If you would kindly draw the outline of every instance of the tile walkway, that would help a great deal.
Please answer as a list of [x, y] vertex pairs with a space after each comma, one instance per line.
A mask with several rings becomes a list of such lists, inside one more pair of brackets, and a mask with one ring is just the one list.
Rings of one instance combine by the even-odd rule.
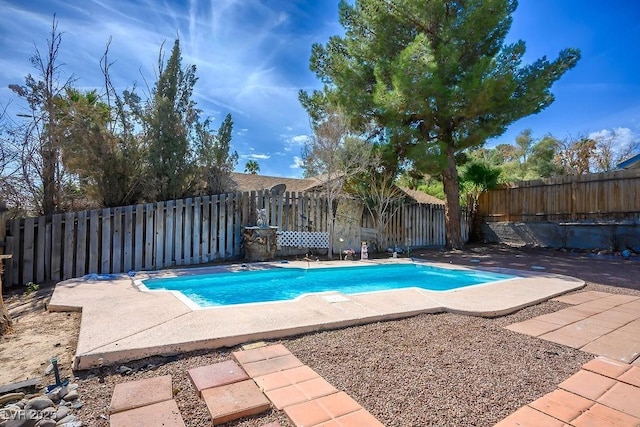
[[278, 344], [235, 352], [231, 355], [253, 379], [277, 409], [283, 410], [294, 425], [308, 427], [344, 427], [353, 426], [384, 427], [378, 420], [344, 392], [339, 391], [309, 367], [303, 364], [282, 345]]
[[[344, 392], [339, 391], [313, 370], [301, 362], [282, 344], [251, 348], [234, 352], [232, 356], [239, 365], [232, 360], [190, 369], [188, 375], [198, 394], [204, 401], [211, 415], [214, 426], [269, 410], [272, 406], [284, 412], [295, 426], [314, 427], [344, 427], [355, 426], [384, 427], [378, 420]], [[173, 396], [171, 375], [117, 384], [114, 389], [110, 406], [110, 427], [154, 426], [181, 427], [185, 425]], [[262, 427], [281, 427], [276, 421]]]
[[574, 306], [508, 326], [507, 329], [564, 345], [597, 355], [633, 364], [640, 365], [640, 297], [612, 294], [593, 291], [589, 291], [558, 297], [553, 300], [574, 305]]
[[598, 357], [584, 365], [581, 370], [560, 384], [556, 390], [521, 408], [498, 423], [496, 427], [522, 426], [545, 427], [640, 427], [640, 367], [634, 366], [602, 357]]
[[589, 291], [559, 297], [553, 300], [573, 305], [568, 308], [508, 326], [510, 330], [576, 348], [600, 356], [582, 366], [581, 370], [560, 384], [556, 390], [519, 409], [496, 425], [500, 427], [512, 426], [587, 427], [640, 426], [640, 317], [640, 298], [593, 291]]

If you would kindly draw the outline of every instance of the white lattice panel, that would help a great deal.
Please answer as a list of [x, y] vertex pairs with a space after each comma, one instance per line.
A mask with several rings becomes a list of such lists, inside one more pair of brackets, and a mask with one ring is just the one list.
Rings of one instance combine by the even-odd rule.
[[278, 246], [289, 247], [320, 248], [329, 248], [329, 232], [313, 232], [291, 231], [278, 232]]

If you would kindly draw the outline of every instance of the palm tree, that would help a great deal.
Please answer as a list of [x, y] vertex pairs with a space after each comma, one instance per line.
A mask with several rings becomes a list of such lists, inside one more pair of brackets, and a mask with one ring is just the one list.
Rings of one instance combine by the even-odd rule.
[[257, 174], [260, 170], [259, 164], [254, 160], [250, 160], [246, 163], [244, 172], [246, 173], [253, 174], [253, 175]]

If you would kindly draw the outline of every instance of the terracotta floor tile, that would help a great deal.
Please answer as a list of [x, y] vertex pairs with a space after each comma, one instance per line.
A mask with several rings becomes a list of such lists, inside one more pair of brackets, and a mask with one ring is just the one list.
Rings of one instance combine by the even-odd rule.
[[291, 353], [284, 345], [280, 344], [276, 344], [260, 348], [264, 356], [269, 359], [290, 355]]
[[246, 372], [252, 377], [257, 377], [284, 370], [295, 368], [304, 365], [296, 357], [291, 354], [285, 356], [248, 363], [242, 365]]
[[174, 399], [169, 400], [137, 408], [128, 410], [110, 415], [109, 423], [110, 427], [155, 427], [159, 426], [170, 427], [186, 427], [181, 415]]
[[170, 400], [173, 398], [172, 382], [170, 374], [163, 376], [140, 380], [116, 384], [112, 396], [110, 407], [110, 414]]
[[640, 297], [628, 295], [614, 294], [603, 299], [603, 302], [613, 302], [617, 305], [625, 304], [633, 302], [640, 302]]
[[343, 416], [335, 419], [339, 427], [360, 427], [364, 426], [369, 427], [384, 427], [384, 425], [380, 422], [372, 415], [368, 411], [361, 409]]
[[640, 423], [640, 419], [626, 414], [608, 407], [597, 403], [589, 409], [589, 410], [571, 422], [576, 427], [637, 427]]
[[247, 363], [284, 356], [291, 354], [289, 350], [283, 344], [276, 344], [252, 349], [233, 352], [232, 355], [238, 362], [242, 364]]
[[313, 379], [284, 387], [266, 391], [264, 392], [277, 409], [281, 409], [291, 405], [339, 392], [331, 384], [321, 377], [318, 377]]
[[616, 380], [596, 373], [585, 370], [580, 370], [569, 378], [561, 383], [558, 387], [591, 400], [595, 400], [602, 395], [616, 383]]
[[564, 423], [559, 420], [528, 406], [524, 406], [496, 424], [495, 427], [563, 427]]
[[202, 390], [245, 380], [250, 379], [245, 371], [232, 360], [226, 361], [210, 365], [193, 368], [188, 370], [188, 375], [197, 392], [200, 397]]
[[559, 325], [564, 326], [569, 324], [583, 319], [589, 317], [583, 313], [577, 312], [573, 307], [563, 309], [555, 312], [540, 316], [536, 317], [537, 320], [546, 321], [544, 322], [553, 323]]
[[640, 354], [640, 344], [631, 341], [622, 334], [615, 331], [597, 339], [580, 348], [583, 351], [628, 363]]
[[632, 302], [623, 304], [616, 306], [616, 307], [612, 309], [616, 311], [628, 312], [634, 314], [640, 314], [640, 301], [634, 301]]
[[232, 352], [232, 356], [238, 363], [242, 364], [260, 361], [265, 359], [261, 351], [260, 351], [262, 347], [246, 350], [241, 350]]
[[331, 420], [331, 416], [326, 412], [322, 406], [320, 406], [317, 400], [313, 400], [294, 405], [285, 407], [284, 412], [294, 425], [299, 426], [314, 426]]
[[631, 364], [636, 366], [640, 366], [640, 357], [636, 358], [633, 362], [632, 360]]
[[253, 378], [253, 379], [263, 392], [285, 387], [292, 384], [291, 382], [283, 372], [284, 371], [281, 371], [259, 376]]
[[281, 371], [293, 384], [297, 383], [310, 380], [321, 376], [307, 365], [301, 366]]
[[332, 394], [339, 391], [334, 387], [322, 377], [318, 377], [313, 379], [295, 384], [295, 385], [308, 399], [312, 399]]
[[572, 309], [580, 313], [583, 313], [589, 316], [591, 316], [595, 314], [600, 313], [613, 307], [612, 305], [606, 304], [602, 304], [600, 299], [596, 301], [592, 301], [577, 305], [571, 308]]
[[585, 364], [582, 368], [611, 378], [616, 378], [628, 370], [631, 367], [627, 364], [616, 360], [614, 360], [604, 357], [598, 357]]
[[289, 406], [310, 400], [301, 390], [294, 385], [284, 386], [273, 390], [265, 391], [265, 394], [275, 407], [280, 410]]
[[566, 330], [570, 330], [582, 335], [589, 336], [597, 337], [614, 331], [617, 327], [610, 323], [602, 320], [594, 319], [592, 317], [585, 319], [566, 326], [565, 325]]
[[608, 310], [590, 317], [590, 319], [599, 320], [613, 324], [618, 326], [622, 326], [633, 321], [633, 320], [637, 319], [638, 314], [622, 311], [613, 310]]
[[529, 404], [533, 408], [565, 422], [570, 422], [593, 405], [593, 401], [561, 389], [557, 389]]
[[575, 323], [563, 327], [559, 329], [539, 336], [539, 338], [575, 348], [580, 348], [600, 337], [604, 335], [608, 330], [598, 327], [586, 327], [574, 326]]
[[341, 425], [335, 420], [329, 420], [329, 421], [318, 424], [312, 427], [341, 427]]
[[636, 342], [640, 342], [640, 320], [635, 320], [621, 327], [618, 332], [627, 334], [629, 335], [627, 338]]
[[580, 292], [561, 296], [553, 299], [553, 301], [558, 301], [563, 303], [577, 305], [586, 302], [603, 298], [610, 296], [612, 294], [595, 291], [587, 291], [585, 292]]
[[362, 408], [359, 404], [345, 393], [343, 391], [326, 396], [314, 400], [333, 418], [336, 418], [358, 410]]
[[266, 391], [275, 389], [320, 377], [317, 373], [304, 364], [303, 366], [276, 372], [270, 374], [254, 377], [254, 380], [262, 390]]
[[635, 386], [640, 388], [640, 367], [636, 366], [632, 366], [630, 369], [618, 377], [618, 380]]
[[211, 415], [212, 419], [214, 425], [220, 424], [240, 418], [245, 416], [257, 414], [268, 410], [271, 406], [269, 401], [252, 380], [244, 381], [213, 388], [203, 389], [202, 396]]
[[605, 405], [630, 415], [640, 418], [640, 388], [620, 382], [616, 384], [597, 400], [598, 403]]
[[545, 333], [547, 333], [560, 328], [560, 325], [543, 321], [535, 318], [524, 321], [507, 326], [506, 325], [506, 329], [523, 334], [532, 336], [536, 337]]

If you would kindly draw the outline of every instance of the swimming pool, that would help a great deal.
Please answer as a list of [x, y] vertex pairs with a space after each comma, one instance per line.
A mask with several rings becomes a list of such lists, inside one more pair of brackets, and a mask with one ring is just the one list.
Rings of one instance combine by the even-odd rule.
[[304, 294], [335, 291], [347, 294], [354, 294], [414, 287], [428, 290], [445, 291], [491, 282], [510, 279], [517, 277], [512, 275], [476, 270], [450, 269], [418, 264], [386, 264], [382, 265], [316, 268], [309, 269], [299, 268], [276, 268], [261, 270], [244, 270], [164, 278], [152, 278], [143, 280], [143, 285], [150, 290], [168, 290], [180, 292], [201, 307], [206, 307], [289, 300], [294, 299]]

